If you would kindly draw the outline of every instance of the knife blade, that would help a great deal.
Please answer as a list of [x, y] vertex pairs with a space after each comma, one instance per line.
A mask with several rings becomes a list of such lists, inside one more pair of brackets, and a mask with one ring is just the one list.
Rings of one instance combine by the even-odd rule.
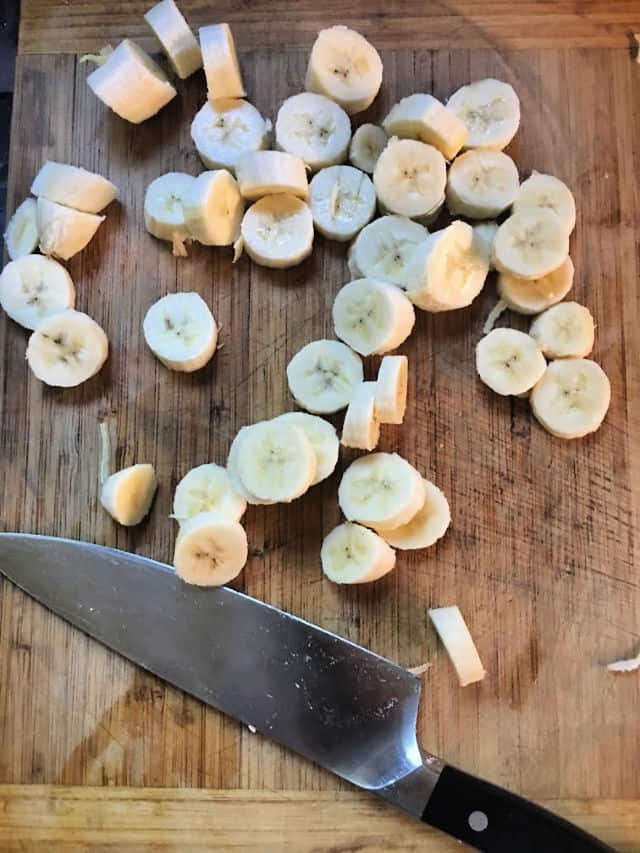
[[0, 534], [0, 572], [39, 602], [92, 637], [175, 686], [283, 744], [353, 784], [379, 796], [416, 817], [487, 853], [555, 853], [584, 853], [611, 849], [571, 824], [528, 801], [455, 768], [420, 749], [415, 731], [421, 688], [420, 680], [407, 670], [343, 638], [232, 589], [195, 587], [183, 583], [170, 567], [147, 558], [88, 543], [29, 534], [5, 533]]

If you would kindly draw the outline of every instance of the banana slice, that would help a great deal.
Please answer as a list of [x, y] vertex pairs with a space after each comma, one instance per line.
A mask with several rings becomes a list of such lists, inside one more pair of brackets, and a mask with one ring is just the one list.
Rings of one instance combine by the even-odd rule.
[[473, 230], [473, 239], [476, 252], [484, 257], [489, 265], [489, 268], [492, 269], [493, 244], [499, 227], [495, 221], [477, 223], [472, 226]]
[[234, 171], [239, 157], [244, 153], [268, 148], [270, 139], [271, 122], [264, 119], [253, 105], [244, 100], [226, 98], [206, 102], [194, 117], [191, 127], [191, 135], [199, 155], [208, 170], [225, 168]]
[[247, 428], [238, 449], [237, 471], [246, 490], [260, 499], [277, 502], [290, 502], [304, 494], [315, 480], [317, 469], [316, 454], [303, 429], [289, 422], [276, 419], [256, 424]]
[[392, 546], [403, 550], [408, 550], [428, 548], [445, 535], [450, 524], [451, 518], [449, 505], [445, 495], [437, 486], [423, 478], [423, 502], [422, 506], [409, 522], [393, 530], [387, 530], [382, 533], [383, 538]]
[[395, 552], [384, 540], [373, 531], [357, 524], [346, 522], [336, 527], [324, 538], [321, 550], [321, 563], [324, 574], [332, 581], [339, 584], [355, 584], [375, 581], [387, 574], [394, 568], [396, 560]]
[[149, 512], [158, 484], [153, 466], [149, 464], [136, 464], [113, 474], [107, 478], [103, 485], [100, 500], [102, 505], [116, 522], [124, 526], [133, 526], [139, 524]]
[[363, 382], [355, 388], [347, 409], [344, 420], [341, 438], [341, 444], [346, 447], [371, 451], [377, 446], [380, 435], [380, 423], [376, 416], [375, 407], [376, 382]]
[[8, 224], [4, 237], [6, 247], [9, 258], [13, 261], [31, 254], [38, 245], [39, 237], [37, 215], [37, 202], [31, 198], [26, 198], [15, 211]]
[[173, 0], [162, 0], [143, 15], [145, 19], [153, 31], [161, 45], [174, 71], [180, 79], [186, 79], [198, 69], [202, 67], [202, 54], [198, 43], [188, 24]]
[[482, 381], [495, 392], [501, 395], [521, 395], [532, 389], [545, 372], [546, 362], [535, 340], [525, 333], [509, 328], [497, 328], [490, 332], [480, 340], [476, 347], [476, 369]]
[[376, 206], [376, 194], [370, 178], [363, 172], [351, 166], [333, 166], [320, 170], [312, 179], [310, 187], [310, 207], [315, 227], [327, 238], [342, 241], [350, 240], [373, 218]]
[[362, 359], [347, 346], [339, 341], [319, 340], [308, 344], [292, 357], [287, 367], [287, 378], [290, 392], [301, 407], [313, 413], [330, 414], [345, 408], [349, 403], [357, 386], [362, 383], [364, 377]]
[[400, 355], [390, 356], [383, 356], [377, 376], [375, 392], [375, 408], [376, 416], [381, 423], [390, 424], [399, 424], [403, 422], [406, 408], [408, 381], [408, 360], [406, 356]]
[[218, 329], [214, 317], [203, 299], [196, 293], [171, 293], [159, 300], [148, 309], [143, 322], [143, 330], [146, 343], [157, 358], [168, 368], [180, 372], [193, 372], [205, 366], [215, 354], [218, 336]]
[[430, 94], [416, 93], [404, 98], [393, 107], [382, 123], [388, 137], [395, 137], [419, 140], [437, 148], [447, 160], [453, 160], [467, 141], [468, 133], [466, 126], [459, 117]]
[[486, 672], [480, 658], [475, 644], [458, 606], [450, 606], [431, 609], [427, 612], [446, 650], [455, 669], [461, 686], [466, 686], [484, 679]]
[[277, 502], [273, 500], [265, 500], [261, 499], [249, 492], [241, 479], [238, 466], [238, 462], [241, 455], [241, 449], [243, 441], [251, 427], [247, 426], [241, 428], [234, 438], [229, 451], [226, 468], [232, 487], [246, 502], [255, 505], [270, 505]]
[[37, 201], [37, 220], [39, 236], [39, 247], [41, 252], [46, 255], [50, 255], [63, 260], [67, 260], [85, 248], [92, 238], [106, 217], [86, 213], [72, 209], [40, 197]]
[[446, 192], [447, 207], [452, 214], [459, 214], [474, 219], [485, 219], [498, 216], [512, 204], [518, 192], [519, 184], [518, 170], [513, 160], [501, 151], [470, 150], [460, 156], [452, 163], [448, 174]]
[[320, 31], [313, 45], [309, 60], [304, 87], [309, 91], [327, 96], [338, 104], [350, 115], [366, 110], [372, 103], [379, 91], [382, 81], [383, 65], [377, 50], [359, 33], [345, 26], [338, 25]]
[[115, 185], [101, 175], [88, 171], [83, 168], [47, 160], [37, 174], [31, 186], [31, 194], [83, 212], [96, 214], [100, 212], [116, 198], [118, 191]]
[[187, 521], [203, 512], [214, 512], [222, 517], [232, 521], [239, 521], [246, 511], [246, 499], [234, 489], [226, 468], [211, 463], [198, 466], [189, 471], [176, 486], [173, 505], [173, 516], [182, 525]]
[[256, 200], [267, 195], [287, 193], [295, 196], [306, 202], [309, 198], [309, 186], [304, 161], [298, 157], [281, 151], [259, 151], [242, 154], [238, 159], [236, 165], [236, 173], [242, 196], [249, 200]]
[[382, 354], [398, 347], [405, 341], [412, 331], [415, 321], [414, 307], [401, 290], [388, 282], [381, 282], [371, 279], [357, 279], [344, 285], [335, 298], [332, 311], [335, 334], [354, 350], [362, 355]]
[[0, 304], [10, 318], [25, 328], [35, 330], [42, 321], [75, 305], [75, 289], [71, 277], [65, 268], [55, 260], [39, 255], [27, 255], [7, 264], [0, 275]]
[[240, 573], [248, 558], [248, 546], [246, 533], [241, 524], [212, 512], [205, 512], [190, 519], [181, 526], [176, 542], [173, 562], [177, 575], [185, 582], [201, 586], [219, 586], [230, 582]]
[[523, 279], [536, 280], [559, 268], [567, 259], [569, 252], [569, 237], [558, 216], [547, 208], [521, 210], [513, 214], [499, 226], [494, 242], [493, 249], [493, 263], [499, 271], [506, 272]]
[[186, 183], [186, 189], [181, 199], [185, 227], [192, 238], [205, 245], [228, 246], [233, 244], [239, 233], [244, 207], [238, 184], [229, 171], [221, 169], [202, 173], [196, 178]]
[[26, 354], [27, 361], [36, 378], [48, 385], [59, 387], [73, 387], [79, 385], [99, 372], [108, 357], [109, 347], [107, 336], [99, 325], [87, 315], [69, 308], [43, 320], [29, 338]]
[[564, 263], [554, 271], [536, 280], [524, 280], [507, 273], [500, 273], [497, 280], [497, 289], [500, 297], [510, 309], [522, 314], [531, 315], [540, 313], [563, 299], [572, 287], [574, 275], [574, 264], [568, 256]]
[[392, 283], [406, 290], [408, 286], [408, 273], [409, 263], [417, 247], [427, 239], [428, 231], [422, 225], [404, 217], [390, 215], [382, 217], [366, 225], [356, 238], [349, 251], [348, 262], [349, 270], [353, 278], [370, 278]]
[[507, 83], [493, 79], [484, 79], [461, 87], [448, 99], [447, 108], [458, 116], [468, 129], [468, 137], [465, 144], [465, 148], [477, 148], [499, 150], [504, 149], [514, 137], [518, 129], [520, 121], [520, 102], [513, 88]]
[[125, 39], [108, 55], [107, 59], [88, 76], [87, 83], [97, 97], [108, 107], [125, 120], [135, 124], [141, 123], [159, 112], [177, 93], [160, 67], [133, 41]]
[[378, 159], [373, 176], [376, 193], [380, 202], [388, 212], [410, 217], [418, 217], [429, 216], [439, 209], [445, 197], [446, 173], [445, 159], [437, 149], [420, 141], [392, 138]]
[[314, 232], [312, 215], [308, 205], [300, 199], [290, 194], [279, 194], [264, 197], [256, 202], [245, 212], [241, 225], [241, 234], [244, 247], [254, 262], [267, 267], [276, 268], [287, 268], [299, 264], [312, 253]]
[[302, 429], [311, 444], [316, 456], [316, 473], [311, 485], [314, 485], [327, 478], [332, 474], [337, 464], [339, 452], [339, 441], [335, 429], [332, 424], [322, 418], [302, 412], [290, 412], [279, 416], [275, 421], [284, 421]]
[[576, 219], [576, 207], [574, 198], [568, 187], [558, 178], [533, 171], [531, 176], [522, 183], [513, 203], [513, 213], [530, 209], [549, 209], [557, 215], [568, 233], [574, 231]]
[[358, 458], [345, 470], [339, 487], [338, 498], [340, 507], [347, 519], [378, 529], [394, 529], [407, 522], [419, 511], [424, 502], [424, 490], [421, 476], [409, 463], [397, 454], [377, 452]]
[[591, 360], [568, 358], [550, 362], [543, 376], [533, 389], [529, 398], [534, 415], [544, 428], [554, 436], [566, 439], [579, 438], [596, 431], [604, 419], [609, 408], [611, 392], [609, 379], [600, 366]]
[[575, 302], [562, 302], [545, 311], [534, 320], [530, 328], [529, 333], [545, 356], [549, 358], [584, 357], [592, 351], [594, 343], [595, 326], [593, 317], [587, 308]]
[[293, 96], [285, 100], [278, 111], [275, 129], [276, 143], [277, 147], [300, 158], [314, 171], [329, 166], [343, 163], [346, 159], [351, 135], [351, 128], [349, 116], [337, 103], [322, 95], [305, 92]]
[[203, 63], [206, 79], [209, 100], [224, 98], [243, 98], [246, 94], [243, 83], [232, 32], [227, 23], [222, 23], [199, 28], [199, 37]]
[[352, 137], [349, 148], [349, 159], [353, 166], [372, 175], [378, 159], [387, 144], [388, 139], [384, 129], [377, 125], [366, 123], [356, 129]]
[[171, 242], [174, 256], [186, 257], [187, 253], [184, 243], [191, 238], [186, 225], [183, 201], [185, 197], [191, 190], [196, 179], [192, 176], [181, 172], [170, 172], [157, 178], [150, 183], [146, 191], [144, 205], [144, 214], [145, 226], [148, 232], [158, 239]]
[[478, 249], [471, 226], [460, 221], [455, 221], [446, 228], [431, 234], [414, 252], [407, 270], [408, 283], [407, 296], [417, 307], [434, 312], [459, 309], [470, 305], [483, 288], [489, 268], [487, 259]]

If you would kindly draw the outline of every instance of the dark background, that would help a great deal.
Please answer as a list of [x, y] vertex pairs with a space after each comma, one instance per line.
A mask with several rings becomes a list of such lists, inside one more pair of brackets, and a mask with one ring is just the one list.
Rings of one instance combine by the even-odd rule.
[[6, 204], [10, 123], [15, 61], [18, 28], [19, 6], [19, 0], [0, 0], [0, 243], [4, 244], [2, 238], [7, 217]]

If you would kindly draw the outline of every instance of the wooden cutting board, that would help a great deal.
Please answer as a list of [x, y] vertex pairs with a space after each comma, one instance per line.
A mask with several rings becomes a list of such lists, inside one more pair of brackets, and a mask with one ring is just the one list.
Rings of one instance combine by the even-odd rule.
[[[394, 574], [373, 586], [343, 590], [324, 580], [318, 563], [321, 539], [338, 522], [337, 483], [352, 454], [344, 453], [337, 474], [291, 506], [250, 508], [246, 520], [252, 556], [236, 587], [357, 641], [409, 667], [428, 661], [419, 734], [424, 747], [525, 795], [545, 800], [631, 800], [640, 797], [640, 677], [608, 674], [605, 662], [637, 652], [639, 641], [640, 326], [639, 273], [640, 71], [629, 50], [628, 33], [640, 28], [640, 2], [395, 2], [183, 2], [193, 26], [227, 19], [235, 29], [249, 100], [273, 119], [282, 99], [302, 89], [309, 45], [319, 27], [341, 22], [358, 28], [380, 48], [384, 63], [384, 86], [373, 108], [356, 121], [379, 120], [395, 100], [417, 89], [444, 98], [467, 81], [492, 75], [513, 83], [522, 101], [522, 128], [509, 149], [524, 176], [533, 168], [563, 177], [577, 195], [578, 219], [571, 250], [577, 271], [572, 297], [587, 304], [598, 321], [595, 356], [611, 377], [613, 396], [609, 417], [597, 435], [572, 443], [551, 438], [533, 421], [526, 401], [497, 398], [475, 379], [473, 352], [496, 293], [492, 281], [470, 309], [441, 315], [419, 313], [414, 333], [403, 348], [410, 361], [410, 401], [404, 426], [383, 428], [380, 448], [401, 453], [444, 489], [451, 502], [453, 525], [445, 540], [429, 551], [401, 554]], [[0, 499], [2, 528], [81, 538], [170, 561], [177, 527], [168, 519], [174, 486], [190, 467], [208, 461], [222, 462], [238, 427], [293, 408], [285, 377], [286, 362], [307, 341], [332, 335], [330, 311], [335, 292], [347, 280], [346, 247], [318, 237], [312, 257], [292, 271], [268, 271], [244, 258], [234, 266], [229, 251], [195, 246], [180, 260], [144, 231], [142, 208], [146, 184], [165, 171], [203, 169], [189, 135], [190, 121], [206, 96], [202, 74], [178, 85], [179, 95], [158, 116], [135, 128], [104, 109], [84, 83], [89, 69], [77, 56], [130, 35], [155, 52], [142, 15], [148, 2], [24, 0], [11, 145], [10, 210], [27, 194], [33, 176], [46, 158], [82, 165], [110, 177], [121, 193], [89, 247], [69, 263], [80, 307], [103, 325], [111, 341], [111, 358], [98, 378], [67, 392], [44, 387], [31, 376], [24, 361], [26, 332], [0, 317]], [[319, 803], [329, 828], [338, 802], [345, 833], [334, 844], [383, 849], [427, 843], [423, 830], [381, 806], [371, 807], [389, 833], [369, 836], [360, 815], [365, 802], [336, 779], [158, 681], [70, 628], [5, 582], [0, 581], [0, 801], [0, 839], [32, 838], [21, 823], [11, 823], [12, 801], [47, 849], [67, 849], [43, 814], [69, 814], [64, 785], [131, 786], [119, 801], [132, 808], [151, 802], [144, 826], [162, 828], [163, 801], [133, 787], [218, 789], [199, 800], [207, 810], [230, 789], [244, 789], [245, 817], [216, 847], [247, 844], [246, 828], [266, 827], [280, 806], [281, 833], [268, 849], [304, 849], [299, 831], [319, 850], [333, 845], [319, 830]], [[142, 341], [142, 319], [151, 302], [175, 290], [198, 290], [220, 322], [222, 348], [209, 366], [193, 376], [171, 373], [155, 360]], [[98, 421], [106, 417], [116, 438], [116, 465], [153, 462], [161, 483], [151, 516], [135, 530], [118, 529], [98, 505]], [[427, 607], [457, 602], [466, 616], [489, 674], [483, 683], [461, 690], [427, 620]], [[640, 850], [640, 809], [636, 803], [558, 805], [581, 820], [627, 850]], [[89, 816], [71, 826], [90, 825], [103, 798], [99, 791], [82, 800]], [[118, 849], [133, 849], [137, 823], [124, 821]], [[194, 798], [176, 794], [179, 802], [195, 810]], [[288, 807], [308, 817], [288, 822]], [[434, 835], [433, 850], [449, 849]], [[78, 844], [101, 841], [80, 835]]]

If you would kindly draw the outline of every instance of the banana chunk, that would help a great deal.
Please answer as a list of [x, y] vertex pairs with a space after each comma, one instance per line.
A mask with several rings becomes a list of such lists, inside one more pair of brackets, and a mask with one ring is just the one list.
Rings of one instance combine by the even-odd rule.
[[501, 150], [505, 148], [516, 134], [520, 121], [520, 102], [514, 89], [507, 83], [493, 79], [484, 79], [461, 87], [448, 99], [447, 108], [459, 117], [468, 130], [468, 137], [465, 144], [465, 148], [475, 148]]
[[290, 194], [277, 194], [263, 197], [252, 205], [245, 213], [241, 225], [241, 234], [244, 247], [253, 261], [263, 266], [274, 268], [288, 268], [299, 264], [312, 253], [314, 232], [312, 215], [308, 205], [300, 199]]
[[310, 207], [315, 227], [327, 238], [342, 241], [350, 240], [373, 218], [376, 206], [376, 194], [370, 178], [363, 172], [351, 166], [333, 166], [320, 170], [312, 179], [310, 187]]
[[499, 226], [494, 242], [493, 249], [493, 263], [499, 271], [506, 272], [523, 279], [536, 280], [559, 268], [567, 259], [569, 252], [569, 237], [558, 216], [550, 210], [540, 208], [523, 210], [513, 214]]
[[205, 512], [190, 519], [181, 526], [176, 542], [173, 562], [177, 575], [185, 582], [201, 586], [218, 586], [228, 583], [239, 575], [248, 558], [248, 546], [246, 532], [240, 523], [221, 516], [214, 512]]
[[115, 473], [108, 477], [103, 485], [100, 500], [102, 505], [116, 522], [124, 526], [134, 526], [140, 523], [149, 512], [158, 484], [153, 466], [149, 464], [136, 464]]
[[382, 81], [383, 65], [377, 50], [358, 32], [340, 24], [320, 31], [313, 45], [306, 74], [305, 87], [308, 91], [327, 96], [338, 104], [350, 115], [366, 110], [378, 94]]
[[39, 247], [41, 252], [46, 255], [50, 255], [63, 260], [67, 260], [85, 248], [95, 234], [105, 217], [86, 213], [72, 209], [40, 197], [37, 201], [37, 220], [39, 236]]
[[551, 362], [540, 380], [533, 389], [529, 398], [533, 413], [542, 426], [553, 435], [560, 438], [571, 439], [582, 437], [597, 430], [606, 416], [610, 403], [611, 392], [609, 379], [600, 366], [591, 360], [578, 358], [568, 358]]
[[215, 354], [218, 336], [218, 328], [212, 313], [202, 298], [196, 293], [171, 293], [159, 300], [148, 309], [143, 322], [143, 330], [146, 343], [157, 358], [168, 368], [180, 372], [193, 372], [205, 366]]
[[239, 521], [246, 511], [246, 499], [234, 489], [228, 473], [225, 468], [213, 463], [198, 466], [192, 469], [181, 479], [176, 488], [173, 505], [173, 516], [181, 525], [203, 512], [214, 512], [222, 517], [232, 521]]
[[105, 62], [94, 70], [87, 78], [87, 83], [94, 93], [105, 105], [122, 118], [134, 124], [141, 123], [159, 112], [177, 93], [160, 67], [133, 41], [125, 39], [108, 56]]
[[298, 157], [281, 151], [256, 151], [242, 154], [238, 159], [236, 165], [236, 173], [242, 196], [249, 200], [254, 201], [264, 196], [283, 193], [293, 195], [305, 201], [309, 200], [309, 186], [304, 161]]
[[329, 166], [343, 163], [346, 159], [351, 136], [351, 127], [349, 116], [337, 103], [322, 95], [309, 92], [305, 92], [290, 97], [284, 101], [278, 112], [275, 129], [276, 147], [300, 158], [314, 171]]
[[244, 209], [243, 202], [237, 182], [227, 170], [221, 169], [202, 173], [188, 184], [181, 198], [184, 223], [190, 237], [205, 245], [226, 246], [232, 245], [238, 236]]
[[568, 233], [574, 231], [576, 219], [576, 207], [573, 195], [568, 187], [559, 178], [533, 171], [530, 177], [521, 184], [513, 203], [513, 213], [530, 209], [549, 209], [557, 215]]
[[380, 218], [366, 225], [356, 238], [349, 250], [348, 263], [349, 270], [353, 278], [369, 278], [389, 282], [407, 290], [409, 282], [408, 277], [409, 264], [417, 247], [427, 239], [428, 231], [424, 226], [405, 217], [388, 215]]
[[394, 568], [396, 560], [395, 552], [384, 540], [373, 531], [357, 524], [346, 522], [336, 527], [324, 538], [321, 550], [321, 561], [323, 573], [332, 581], [339, 584], [355, 584], [375, 581], [387, 574]]
[[472, 226], [474, 245], [477, 253], [484, 257], [489, 265], [489, 269], [493, 269], [492, 261], [493, 251], [493, 246], [499, 225], [494, 221], [476, 223]]
[[232, 32], [227, 23], [222, 23], [199, 28], [199, 36], [209, 100], [224, 98], [242, 98], [246, 95], [243, 83]]
[[184, 243], [191, 238], [186, 225], [183, 201], [191, 189], [196, 179], [192, 176], [182, 172], [171, 172], [154, 179], [147, 187], [144, 204], [144, 215], [145, 227], [150, 234], [158, 239], [172, 243], [173, 255], [180, 257], [186, 257], [187, 253]]
[[407, 272], [408, 284], [407, 295], [413, 304], [424, 310], [435, 312], [459, 309], [470, 305], [482, 290], [489, 270], [488, 258], [478, 249], [471, 226], [460, 221], [455, 221], [446, 228], [432, 233], [414, 251]]
[[338, 497], [340, 507], [347, 519], [380, 530], [395, 529], [411, 520], [424, 504], [424, 490], [422, 477], [409, 463], [397, 454], [377, 452], [358, 458], [348, 467], [343, 475], [339, 488]]
[[35, 330], [43, 321], [60, 312], [75, 307], [75, 289], [71, 277], [65, 268], [55, 260], [39, 255], [27, 255], [7, 264], [0, 275], [0, 305], [10, 318], [25, 328]]
[[162, 0], [145, 13], [144, 17], [159, 41], [174, 71], [180, 79], [186, 79], [198, 69], [202, 67], [202, 55], [198, 42], [182, 14], [173, 0]]
[[290, 412], [279, 416], [276, 421], [281, 420], [294, 425], [302, 429], [311, 444], [316, 456], [316, 473], [311, 485], [315, 485], [330, 476], [333, 472], [337, 464], [339, 452], [339, 442], [335, 428], [332, 424], [320, 417], [301, 412]]
[[370, 279], [358, 279], [345, 284], [335, 297], [332, 313], [335, 335], [361, 355], [381, 354], [397, 348], [405, 341], [412, 331], [415, 321], [414, 307], [404, 293], [394, 285]]
[[408, 358], [403, 355], [385, 355], [381, 361], [376, 382], [375, 393], [375, 408], [376, 416], [381, 423], [390, 424], [399, 424], [403, 422], [406, 409], [408, 384]]
[[446, 650], [455, 669], [461, 686], [465, 686], [480, 681], [485, 677], [486, 673], [473, 640], [461, 612], [457, 606], [448, 606], [429, 610], [429, 616]]
[[593, 316], [587, 308], [575, 302], [562, 302], [545, 311], [534, 320], [530, 328], [529, 333], [545, 356], [549, 358], [584, 357], [592, 351], [594, 343], [595, 327]]
[[73, 387], [79, 385], [99, 372], [108, 357], [109, 347], [107, 336], [99, 325], [87, 315], [72, 309], [68, 309], [55, 314], [42, 321], [29, 338], [26, 354], [28, 364], [36, 378], [48, 385], [56, 387]]
[[225, 168], [234, 172], [239, 157], [244, 153], [268, 148], [270, 139], [271, 123], [263, 118], [259, 111], [249, 102], [239, 99], [226, 98], [206, 102], [197, 113], [191, 125], [191, 135], [199, 155], [208, 170]]
[[455, 159], [450, 168], [447, 179], [446, 196], [447, 207], [452, 214], [458, 214], [474, 219], [486, 219], [498, 216], [512, 204], [518, 192], [519, 184], [518, 170], [513, 160], [501, 151], [470, 150]]
[[394, 137], [419, 140], [437, 148], [447, 160], [453, 160], [468, 140], [468, 130], [459, 117], [430, 94], [415, 93], [404, 98], [393, 107], [382, 123], [388, 137]]
[[356, 129], [351, 139], [349, 150], [349, 159], [353, 166], [372, 175], [380, 155], [386, 146], [388, 141], [387, 135], [382, 127], [369, 123], [365, 123]]
[[380, 434], [380, 424], [375, 411], [375, 404], [376, 382], [363, 382], [355, 388], [352, 398], [349, 404], [345, 415], [341, 439], [341, 444], [346, 447], [371, 451], [377, 446]]
[[308, 344], [292, 357], [287, 367], [287, 378], [290, 392], [301, 407], [310, 412], [321, 414], [328, 414], [336, 412], [348, 406], [356, 387], [362, 382], [364, 377], [362, 359], [347, 346], [339, 341], [319, 340]]
[[378, 159], [373, 176], [376, 193], [380, 202], [388, 212], [409, 217], [429, 217], [438, 211], [445, 199], [446, 173], [446, 165], [444, 157], [435, 147], [416, 140], [392, 138]]
[[526, 393], [541, 379], [547, 367], [545, 359], [535, 340], [525, 333], [509, 328], [498, 328], [490, 332], [480, 340], [476, 347], [476, 369], [481, 380], [494, 391], [501, 395], [520, 395]]
[[572, 287], [574, 275], [574, 264], [568, 256], [564, 263], [555, 270], [538, 279], [532, 280], [525, 280], [504, 272], [499, 273], [497, 281], [497, 288], [499, 296], [510, 309], [522, 314], [531, 315], [540, 313], [563, 299]]
[[37, 202], [31, 198], [26, 198], [15, 211], [8, 224], [4, 237], [6, 247], [9, 258], [13, 261], [29, 255], [36, 250], [39, 240], [37, 213]]
[[248, 503], [254, 505], [270, 505], [276, 503], [276, 500], [262, 499], [251, 493], [245, 486], [241, 478], [238, 465], [241, 454], [241, 450], [243, 442], [252, 426], [245, 426], [240, 429], [232, 441], [228, 455], [226, 469], [233, 489]]
[[31, 193], [37, 197], [41, 197], [65, 206], [87, 213], [95, 214], [100, 212], [116, 198], [118, 191], [114, 184], [102, 176], [79, 167], [47, 160], [37, 174], [31, 186]]
[[446, 496], [436, 485], [423, 478], [423, 504], [416, 514], [405, 524], [393, 530], [385, 530], [381, 535], [392, 547], [404, 550], [410, 550], [428, 548], [445, 535], [451, 521], [450, 509]]

